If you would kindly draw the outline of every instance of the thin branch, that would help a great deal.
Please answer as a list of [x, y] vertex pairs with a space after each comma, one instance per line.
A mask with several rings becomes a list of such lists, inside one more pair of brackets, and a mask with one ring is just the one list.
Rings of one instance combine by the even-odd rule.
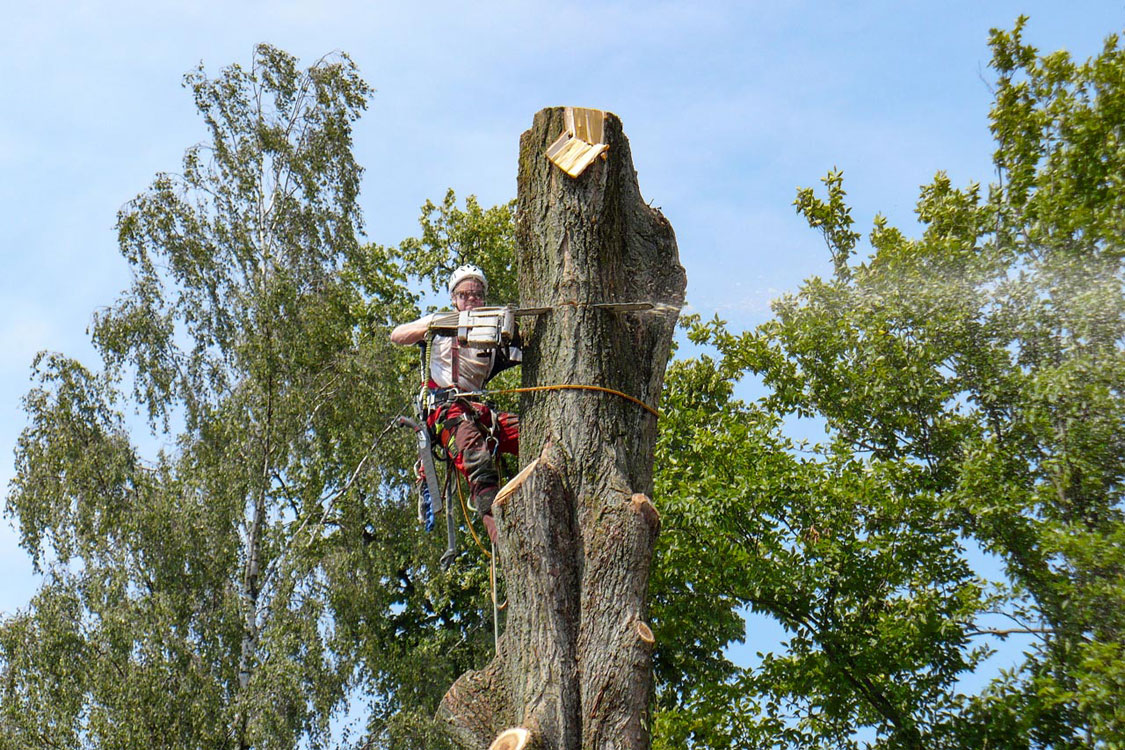
[[[325, 504], [317, 525], [318, 529], [325, 523], [331, 511], [335, 501], [349, 490], [360, 475], [363, 468], [368, 459], [372, 456], [382, 439], [397, 423], [397, 416], [389, 422], [382, 432], [377, 435], [368, 450], [359, 462], [347, 481], [340, 489], [320, 501]], [[280, 552], [267, 566], [261, 577], [260, 590], [264, 592], [267, 586], [285, 558], [291, 550], [294, 542], [298, 539], [316, 513], [312, 511], [306, 515]], [[306, 550], [315, 540], [317, 535], [313, 532], [305, 546]]]
[[1010, 635], [1017, 634], [1031, 634], [1036, 635], [1057, 633], [1053, 628], [1014, 628], [1004, 629], [982, 628], [965, 631], [967, 636], [977, 636], [988, 635], [997, 636], [1001, 638], [1006, 638]]

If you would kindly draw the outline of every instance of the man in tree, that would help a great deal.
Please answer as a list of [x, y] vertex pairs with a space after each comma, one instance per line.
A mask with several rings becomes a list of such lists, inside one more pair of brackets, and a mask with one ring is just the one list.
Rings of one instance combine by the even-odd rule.
[[[521, 353], [516, 345], [503, 348], [480, 349], [460, 346], [457, 337], [436, 331], [429, 352], [429, 387], [434, 405], [427, 418], [427, 423], [447, 450], [457, 469], [468, 481], [472, 500], [480, 513], [493, 545], [497, 543], [497, 530], [492, 511], [492, 503], [498, 491], [499, 477], [494, 456], [496, 452], [518, 454], [519, 421], [516, 415], [493, 411], [480, 400], [462, 394], [479, 392], [494, 375], [519, 363]], [[483, 305], [488, 287], [485, 273], [476, 265], [462, 265], [451, 274], [448, 285], [454, 307], [459, 311], [473, 310]], [[391, 342], [401, 345], [418, 344], [428, 335], [435, 315], [427, 315], [415, 321], [397, 326], [390, 335]]]

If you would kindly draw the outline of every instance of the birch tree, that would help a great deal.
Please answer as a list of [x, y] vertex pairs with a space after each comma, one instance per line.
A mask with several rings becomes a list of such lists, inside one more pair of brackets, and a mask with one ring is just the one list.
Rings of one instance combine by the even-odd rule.
[[[202, 67], [184, 77], [208, 132], [206, 140], [186, 152], [180, 174], [161, 174], [118, 214], [120, 248], [133, 273], [133, 283], [115, 304], [95, 315], [91, 334], [105, 366], [94, 370], [60, 354], [41, 354], [26, 405], [30, 423], [19, 441], [16, 476], [6, 505], [46, 582], [27, 610], [5, 623], [0, 640], [3, 667], [2, 734], [4, 746], [292, 748], [298, 741], [321, 745], [353, 675], [355, 650], [338, 647], [330, 581], [341, 578], [340, 545], [324, 541], [324, 529], [361, 531], [375, 513], [383, 483], [371, 452], [374, 435], [395, 411], [396, 359], [380, 356], [386, 322], [412, 303], [387, 284], [381, 299], [364, 296], [361, 280], [398, 274], [390, 260], [361, 251], [358, 195], [361, 172], [351, 153], [352, 126], [371, 93], [346, 55], [324, 58], [305, 70], [287, 53], [262, 44], [248, 69], [234, 64], [210, 78]], [[162, 447], [154, 459], [143, 459], [126, 417], [129, 403], [138, 405]], [[132, 382], [132, 400], [118, 386]]]

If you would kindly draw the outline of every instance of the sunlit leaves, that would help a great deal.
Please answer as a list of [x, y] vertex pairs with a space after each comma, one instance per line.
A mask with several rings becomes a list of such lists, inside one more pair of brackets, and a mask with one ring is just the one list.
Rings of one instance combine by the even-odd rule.
[[465, 199], [463, 209], [457, 206], [456, 194], [450, 188], [439, 206], [428, 200], [423, 206], [420, 220], [421, 236], [403, 241], [397, 251], [408, 274], [427, 286], [443, 300], [449, 295], [446, 286], [449, 276], [459, 265], [472, 264], [480, 266], [490, 281], [488, 295], [490, 303], [502, 304], [516, 301], [515, 242], [513, 217], [514, 202], [483, 209], [474, 195]]
[[[1125, 285], [1122, 271], [1122, 124], [1125, 120], [1125, 56], [1112, 36], [1100, 56], [1079, 65], [1064, 52], [1043, 56], [1022, 41], [1023, 18], [1012, 31], [992, 32], [997, 95], [991, 115], [1000, 180], [983, 192], [976, 182], [958, 190], [943, 172], [922, 188], [916, 210], [924, 232], [915, 240], [876, 217], [867, 256], [856, 259], [858, 238], [838, 170], [824, 178], [825, 194], [799, 189], [796, 208], [827, 242], [835, 272], [775, 301], [773, 319], [751, 331], [732, 333], [722, 321], [689, 320], [689, 338], [718, 354], [670, 369], [660, 479], [667, 513], [661, 553], [676, 569], [658, 573], [656, 583], [724, 594], [693, 600], [705, 654], [718, 655], [717, 625], [739, 604], [778, 620], [790, 635], [782, 649], [748, 672], [734, 674], [696, 654], [699, 673], [752, 694], [773, 721], [770, 745], [848, 747], [858, 727], [874, 729], [875, 745], [891, 747], [1115, 747], [1125, 741], [1121, 713], [1107, 701], [1122, 678], [1124, 562], [1116, 551], [1123, 530], [1121, 425], [1125, 422]], [[703, 746], [737, 746], [739, 739], [714, 729], [733, 719], [708, 716], [696, 698], [718, 688], [677, 682], [671, 673], [663, 723], [670, 735]], [[987, 651], [989, 634], [1027, 642], [1026, 659], [976, 695], [960, 696], [958, 682]], [[785, 442], [779, 420], [795, 415], [824, 420], [828, 444], [810, 451]], [[1002, 558], [1009, 579], [987, 587], [973, 575], [963, 544], [978, 546]], [[725, 381], [752, 374], [767, 388], [758, 404], [740, 404], [704, 374]], [[768, 723], [759, 717], [744, 734], [755, 747]], [[658, 610], [673, 626], [682, 615], [658, 596]], [[676, 394], [686, 387], [699, 393], [687, 400]]]
[[[6, 624], [0, 637], [6, 710], [21, 713], [12, 737], [29, 737], [55, 724], [65, 746], [133, 747], [320, 746], [354, 678], [358, 649], [331, 626], [337, 581], [350, 581], [374, 507], [401, 509], [385, 480], [403, 476], [404, 452], [388, 440], [377, 458], [375, 437], [398, 410], [398, 367], [385, 334], [391, 317], [413, 306], [392, 263], [360, 249], [359, 169], [351, 154], [351, 128], [371, 93], [346, 55], [331, 56], [302, 71], [292, 56], [263, 44], [249, 69], [231, 65], [212, 78], [201, 68], [186, 76], [209, 137], [186, 153], [181, 174], [159, 174], [117, 217], [120, 247], [134, 279], [118, 303], [96, 314], [92, 337], [107, 367], [99, 373], [58, 355], [40, 358], [36, 386], [25, 400], [30, 422], [21, 439], [9, 510], [19, 521], [23, 542], [50, 574], [29, 612]], [[117, 392], [122, 380], [133, 380], [134, 404], [146, 413], [164, 450], [142, 462], [127, 430], [128, 399]], [[55, 665], [58, 650], [26, 646], [29, 637], [47, 644], [67, 642], [84, 679], [69, 687]], [[416, 535], [406, 534], [405, 557], [419, 554]], [[62, 602], [73, 612], [69, 623], [53, 614]], [[46, 702], [43, 691], [65, 689], [57, 701]], [[387, 606], [369, 613], [374, 620], [388, 615]]]

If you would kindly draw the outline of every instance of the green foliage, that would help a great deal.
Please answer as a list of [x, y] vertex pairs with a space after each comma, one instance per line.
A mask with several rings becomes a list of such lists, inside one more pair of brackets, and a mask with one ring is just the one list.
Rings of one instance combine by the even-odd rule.
[[[1112, 36], [1097, 59], [1075, 65], [1064, 52], [1042, 57], [1022, 40], [1023, 18], [1011, 32], [992, 32], [997, 97], [991, 115], [1000, 180], [983, 193], [977, 184], [957, 190], [941, 172], [922, 191], [916, 208], [924, 234], [912, 240], [877, 216], [868, 258], [853, 263], [857, 239], [839, 171], [826, 176], [827, 198], [800, 189], [796, 208], [826, 239], [835, 268], [831, 279], [813, 278], [774, 305], [775, 318], [752, 331], [732, 334], [722, 321], [689, 320], [691, 340], [714, 347], [719, 358], [677, 363], [668, 373], [658, 486], [667, 513], [659, 551], [655, 615], [671, 633], [695, 626], [702, 649], [693, 662], [662, 664], [658, 746], [741, 747], [1125, 747], [1119, 692], [1125, 672], [1122, 481], [1125, 470], [1125, 289], [1122, 272], [1122, 124], [1125, 120], [1125, 54]], [[759, 666], [739, 672], [717, 658], [737, 605], [779, 620], [789, 635], [781, 653], [764, 655]], [[1026, 658], [974, 696], [957, 684], [989, 651], [989, 637], [1021, 638]], [[809, 449], [781, 437], [784, 418], [815, 417], [827, 426], [827, 444]], [[989, 584], [973, 575], [965, 545], [978, 546], [1002, 559], [1008, 580]], [[760, 378], [768, 394], [751, 406], [732, 399], [728, 380], [746, 375]], [[679, 592], [690, 591], [691, 606], [682, 611]], [[724, 692], [731, 709], [716, 709]]]
[[[212, 79], [201, 68], [185, 77], [208, 131], [208, 141], [187, 151], [180, 175], [163, 174], [120, 212], [118, 223], [121, 251], [133, 270], [133, 283], [116, 304], [94, 316], [93, 340], [106, 366], [99, 373], [61, 355], [40, 355], [7, 509], [46, 581], [30, 608], [0, 625], [0, 747], [322, 747], [329, 741], [331, 717], [355, 694], [376, 695], [368, 729], [372, 743], [395, 746], [392, 716], [431, 715], [441, 694], [457, 675], [485, 658], [490, 640], [484, 566], [467, 560], [450, 574], [435, 573], [440, 541], [418, 533], [407, 493], [412, 442], [382, 431], [416, 385], [413, 357], [388, 343], [389, 324], [418, 314], [395, 255], [360, 245], [361, 216], [356, 202], [361, 171], [351, 155], [351, 128], [370, 92], [346, 55], [323, 59], [305, 71], [280, 50], [261, 45], [249, 70], [234, 64]], [[131, 402], [118, 388], [125, 380], [164, 448], [153, 461], [141, 460], [123, 411]]]
[[[659, 564], [654, 582], [654, 620], [663, 639], [686, 631], [696, 638], [698, 653], [685, 663], [665, 663], [669, 653], [659, 652], [661, 746], [757, 747], [763, 744], [828, 747], [848, 746], [856, 724], [884, 723], [898, 736], [918, 735], [916, 711], [950, 710], [948, 688], [981, 653], [961, 651], [965, 628], [980, 594], [959, 546], [956, 525], [927, 489], [924, 468], [891, 461], [864, 461], [840, 445], [805, 455], [781, 436], [779, 415], [733, 399], [721, 367], [707, 357], [674, 365], [668, 373], [658, 486], [666, 521], [659, 543]], [[784, 655], [768, 655], [756, 670], [741, 671], [719, 658], [718, 650], [742, 633], [737, 614], [743, 608], [780, 621], [789, 636]], [[737, 711], [715, 713], [714, 692], [730, 694]], [[935, 640], [950, 641], [935, 650]]]
[[[517, 301], [515, 265], [514, 201], [482, 210], [475, 196], [470, 195], [464, 202], [464, 209], [458, 208], [455, 192], [449, 188], [440, 206], [428, 200], [423, 204], [420, 218], [421, 236], [404, 239], [397, 249], [397, 254], [408, 276], [437, 294], [442, 307], [449, 307], [447, 280], [455, 269], [464, 264], [474, 264], [483, 269], [489, 280], [488, 304], [504, 304]], [[383, 248], [377, 248], [383, 252], [390, 252]]]

